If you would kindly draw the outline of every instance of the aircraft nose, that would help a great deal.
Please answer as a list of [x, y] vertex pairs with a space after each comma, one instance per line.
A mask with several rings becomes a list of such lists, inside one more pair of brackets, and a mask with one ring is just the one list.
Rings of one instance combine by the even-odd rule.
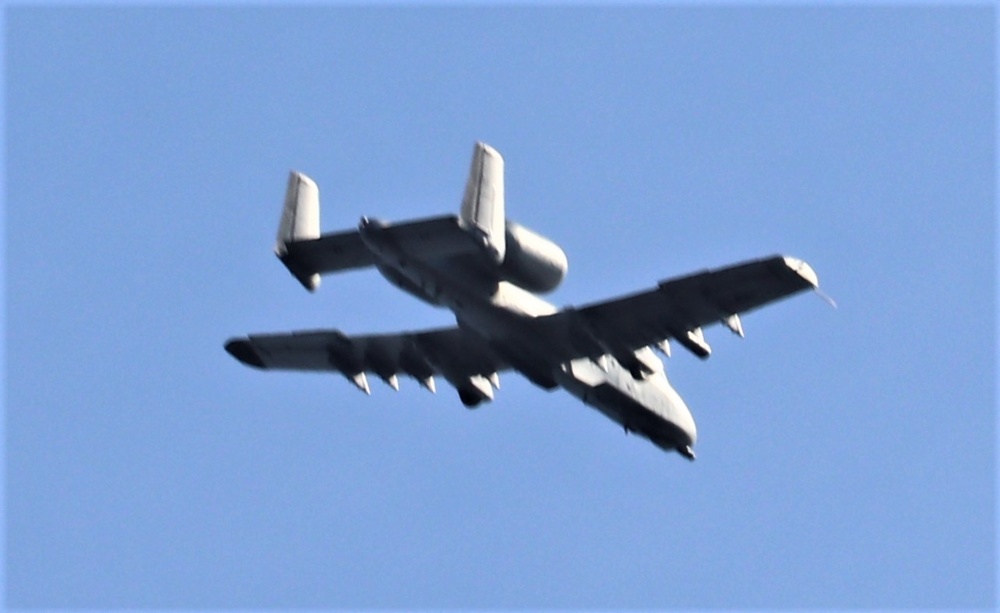
[[688, 420], [677, 420], [681, 422], [677, 424], [688, 438], [687, 444], [678, 445], [677, 450], [683, 456], [692, 461], [695, 460], [695, 454], [692, 448], [697, 438], [697, 430], [692, 416], [689, 411], [685, 411]]
[[685, 405], [683, 411], [679, 411], [680, 415], [678, 416], [677, 425], [688, 438], [688, 446], [691, 446], [695, 444], [697, 440], [697, 428], [692, 415]]
[[697, 428], [692, 414], [685, 402], [676, 389], [669, 383], [664, 374], [665, 388], [668, 407], [668, 412], [665, 416], [679, 432], [678, 441], [678, 450], [689, 449], [697, 442]]
[[689, 446], [694, 445], [697, 440], [697, 428], [692, 414], [684, 401], [677, 392], [673, 390], [671, 422], [675, 425], [687, 439], [686, 444]]

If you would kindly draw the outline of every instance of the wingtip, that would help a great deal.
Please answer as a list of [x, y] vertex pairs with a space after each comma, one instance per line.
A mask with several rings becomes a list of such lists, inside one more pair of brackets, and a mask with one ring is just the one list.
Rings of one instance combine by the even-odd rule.
[[230, 339], [224, 346], [226, 351], [240, 362], [246, 365], [262, 369], [266, 366], [259, 354], [248, 339]]
[[785, 256], [783, 259], [786, 266], [797, 274], [816, 290], [819, 286], [818, 277], [814, 270], [809, 264], [802, 260], [797, 258]]

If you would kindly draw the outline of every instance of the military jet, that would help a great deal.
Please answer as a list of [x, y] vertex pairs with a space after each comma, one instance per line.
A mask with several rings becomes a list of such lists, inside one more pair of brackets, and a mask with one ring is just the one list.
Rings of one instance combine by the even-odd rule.
[[275, 250], [277, 257], [306, 289], [314, 292], [324, 274], [374, 266], [390, 283], [432, 305], [452, 310], [457, 320], [454, 327], [387, 334], [347, 335], [335, 329], [252, 335], [228, 340], [224, 348], [241, 363], [261, 369], [339, 372], [366, 394], [370, 394], [368, 375], [374, 375], [398, 391], [400, 374], [411, 377], [433, 393], [438, 375], [455, 388], [462, 403], [470, 409], [494, 398], [501, 372], [515, 370], [546, 391], [561, 387], [623, 427], [662, 448], [693, 460], [697, 431], [691, 412], [667, 379], [663, 364], [653, 349], [670, 356], [671, 340], [703, 359], [711, 355], [702, 328], [718, 322], [742, 338], [741, 314], [806, 289], [819, 289], [816, 273], [803, 260], [777, 255], [662, 281], [655, 288], [592, 304], [559, 309], [537, 295], [555, 290], [568, 270], [566, 253], [555, 242], [505, 217], [504, 160], [495, 148], [477, 142], [459, 213], [391, 224], [364, 216], [355, 230], [321, 234], [319, 192], [316, 182], [294, 170], [289, 177]]

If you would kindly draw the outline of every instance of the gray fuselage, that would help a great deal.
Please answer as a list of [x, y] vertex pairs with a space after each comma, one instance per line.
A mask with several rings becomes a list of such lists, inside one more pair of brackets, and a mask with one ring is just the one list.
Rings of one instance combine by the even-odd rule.
[[[661, 360], [647, 346], [629, 353], [650, 372], [637, 373], [624, 367], [610, 352], [595, 358], [582, 358], [561, 362], [552, 358], [552, 347], [575, 340], [539, 335], [539, 326], [532, 326], [532, 320], [557, 313], [558, 309], [539, 297], [510, 282], [496, 279], [485, 270], [482, 262], [468, 259], [450, 258], [425, 261], [419, 254], [407, 253], [384, 235], [381, 222], [365, 219], [359, 227], [362, 240], [379, 261], [377, 268], [384, 277], [396, 286], [430, 304], [448, 308], [454, 312], [459, 326], [481, 338], [512, 367], [537, 384], [548, 389], [561, 387], [624, 427], [625, 431], [640, 434], [665, 450], [675, 450], [693, 460], [692, 446], [696, 440], [696, 426], [688, 407], [667, 379]], [[478, 402], [469, 400], [466, 404], [473, 407]]]

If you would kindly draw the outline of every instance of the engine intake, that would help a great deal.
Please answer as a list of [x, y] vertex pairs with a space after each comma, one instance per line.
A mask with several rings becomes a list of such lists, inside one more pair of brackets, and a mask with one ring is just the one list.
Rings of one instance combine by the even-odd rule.
[[543, 293], [552, 291], [561, 283], [568, 269], [568, 260], [563, 250], [554, 242], [515, 222], [507, 220], [505, 233], [506, 253], [500, 269], [501, 276], [506, 280], [532, 292]]

